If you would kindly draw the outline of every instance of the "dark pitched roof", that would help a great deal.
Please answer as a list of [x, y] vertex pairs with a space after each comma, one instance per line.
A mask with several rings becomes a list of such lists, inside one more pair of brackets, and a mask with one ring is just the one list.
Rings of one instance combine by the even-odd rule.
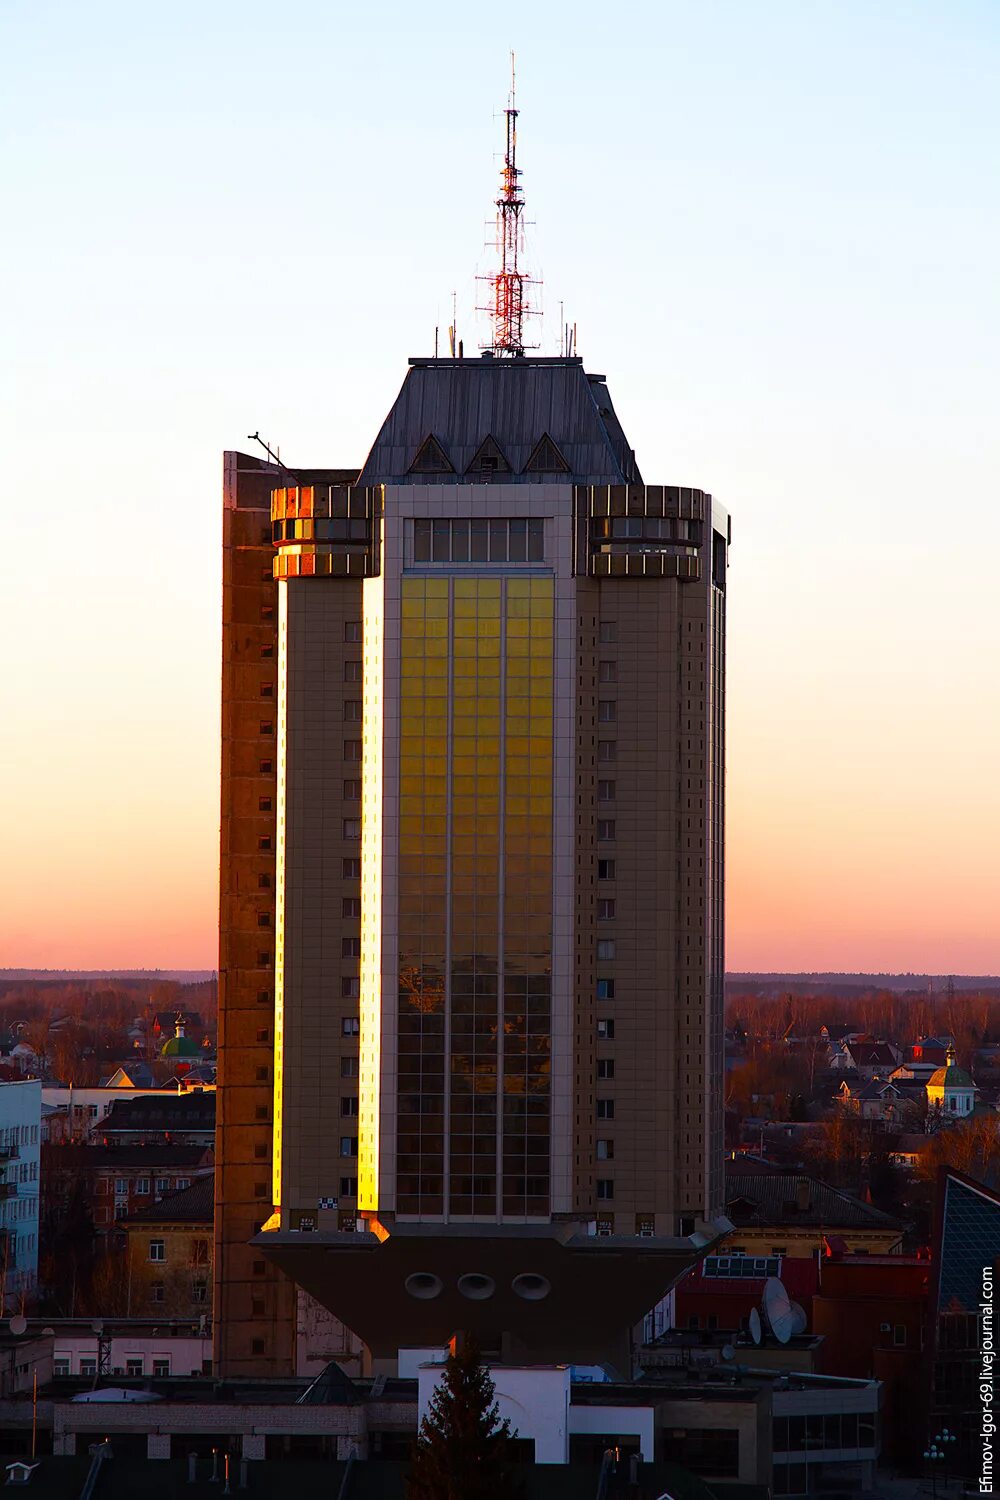
[[188, 1188], [165, 1196], [161, 1201], [130, 1215], [126, 1222], [133, 1224], [212, 1224], [214, 1217], [214, 1171], [197, 1178]]
[[[830, 1229], [843, 1228], [885, 1230], [902, 1228], [897, 1219], [819, 1180], [798, 1172], [750, 1173], [726, 1170], [727, 1213], [737, 1227], [758, 1225], [812, 1226]], [[803, 1180], [809, 1183], [809, 1207], [802, 1209], [797, 1208], [797, 1183]]]
[[[463, 475], [490, 437], [512, 470], [492, 477], [502, 483], [556, 480], [597, 484], [641, 483], [633, 454], [617, 418], [603, 376], [586, 374], [579, 358], [528, 358], [512, 360], [480, 359], [415, 359], [367, 459], [357, 483], [470, 483]], [[454, 472], [441, 471], [438, 448]], [[421, 456], [434, 451], [434, 467]], [[553, 454], [565, 463], [563, 470]]]
[[146, 1130], [157, 1131], [214, 1130], [216, 1117], [216, 1096], [214, 1092], [200, 1092], [178, 1095], [169, 1094], [114, 1100], [100, 1127], [101, 1132], [124, 1130], [133, 1132]]
[[896, 1056], [893, 1050], [886, 1042], [858, 1042], [847, 1044], [847, 1049], [857, 1066], [896, 1066]]
[[159, 1167], [194, 1167], [212, 1159], [211, 1148], [200, 1144], [186, 1145], [156, 1143], [148, 1145], [93, 1145], [57, 1144], [43, 1147], [43, 1170], [69, 1170], [86, 1172], [104, 1169], [139, 1168], [154, 1170]]

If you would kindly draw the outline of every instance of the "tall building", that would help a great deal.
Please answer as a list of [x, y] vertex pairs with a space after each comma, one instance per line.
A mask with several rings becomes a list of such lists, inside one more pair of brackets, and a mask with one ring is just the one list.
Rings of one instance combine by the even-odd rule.
[[242, 455], [227, 454], [222, 939], [216, 1349], [221, 1372], [289, 1365], [291, 1280], [344, 1320], [387, 1365], [401, 1345], [437, 1345], [463, 1327], [509, 1358], [586, 1359], [621, 1354], [632, 1326], [716, 1235], [722, 1206], [722, 1063], [725, 594], [729, 520], [702, 490], [643, 483], [603, 377], [587, 373], [576, 354], [533, 358], [523, 347], [526, 279], [518, 268], [519, 191], [511, 111], [499, 214], [503, 259], [495, 284], [494, 339], [482, 356], [415, 359], [360, 473], [280, 473]]

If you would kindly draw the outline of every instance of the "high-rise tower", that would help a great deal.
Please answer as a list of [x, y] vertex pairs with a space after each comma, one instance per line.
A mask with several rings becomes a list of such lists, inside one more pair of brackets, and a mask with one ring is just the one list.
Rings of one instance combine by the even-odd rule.
[[[643, 483], [604, 381], [575, 358], [526, 356], [519, 322], [479, 358], [416, 359], [358, 476], [270, 474], [274, 605], [273, 712], [246, 721], [273, 725], [266, 802], [274, 870], [246, 866], [246, 900], [224, 895], [223, 930], [273, 920], [273, 1052], [246, 1083], [245, 1121], [223, 1104], [219, 1195], [240, 1178], [232, 1164], [237, 1147], [246, 1157], [246, 1202], [228, 1238], [221, 1195], [221, 1257], [280, 1268], [346, 1322], [382, 1361], [403, 1345], [438, 1345], [461, 1327], [510, 1358], [591, 1359], [620, 1353], [628, 1331], [714, 1236], [722, 1204], [722, 1086], [725, 593], [729, 530], [727, 514], [702, 490]], [[258, 973], [222, 983], [223, 1091], [231, 1090], [256, 1018]], [[260, 1189], [264, 1156], [252, 1132], [273, 1099], [273, 1188]], [[274, 1211], [250, 1248], [242, 1241], [259, 1198]], [[217, 1316], [237, 1316], [223, 1261]], [[234, 749], [223, 771], [224, 807], [233, 804]]]

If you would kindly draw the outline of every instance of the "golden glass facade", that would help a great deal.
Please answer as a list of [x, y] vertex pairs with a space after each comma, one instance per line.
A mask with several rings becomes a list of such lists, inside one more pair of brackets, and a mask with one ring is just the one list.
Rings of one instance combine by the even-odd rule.
[[551, 967], [552, 946], [553, 584], [550, 576], [405, 577], [402, 596], [400, 768], [397, 1213], [480, 1218], [546, 1216], [549, 1210]]

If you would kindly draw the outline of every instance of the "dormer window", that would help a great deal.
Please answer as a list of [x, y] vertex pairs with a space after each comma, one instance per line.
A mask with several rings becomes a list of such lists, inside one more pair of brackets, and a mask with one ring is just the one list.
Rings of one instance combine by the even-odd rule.
[[453, 474], [455, 470], [443, 447], [433, 434], [428, 434], [419, 447], [411, 463], [407, 472], [413, 474]]
[[477, 478], [487, 482], [498, 476], [510, 474], [511, 465], [492, 436], [488, 435], [483, 441], [465, 471], [466, 477]]
[[546, 432], [539, 440], [532, 452], [525, 467], [524, 473], [570, 473], [570, 467], [557, 446]]

